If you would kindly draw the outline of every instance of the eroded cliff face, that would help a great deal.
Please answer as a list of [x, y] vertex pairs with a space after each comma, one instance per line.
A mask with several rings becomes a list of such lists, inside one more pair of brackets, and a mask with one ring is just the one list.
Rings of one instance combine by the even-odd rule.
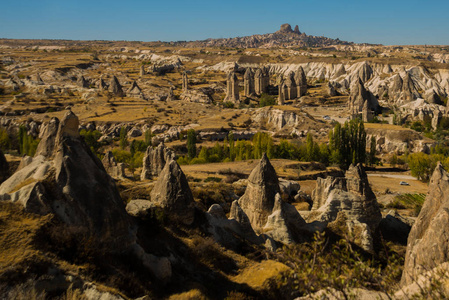
[[403, 273], [401, 281], [402, 285], [408, 285], [417, 280], [419, 276], [433, 269], [439, 265], [449, 261], [449, 243], [447, 239], [449, 224], [449, 174], [444, 170], [442, 165], [439, 162], [431, 178], [429, 186], [429, 190], [423, 206], [417, 219], [411, 229], [408, 239], [406, 256]]

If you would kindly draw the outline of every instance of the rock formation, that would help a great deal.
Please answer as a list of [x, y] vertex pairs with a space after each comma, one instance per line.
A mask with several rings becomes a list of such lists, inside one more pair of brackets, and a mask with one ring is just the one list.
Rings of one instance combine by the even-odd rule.
[[403, 81], [400, 75], [398, 74], [395, 76], [394, 76], [393, 80], [389, 88], [388, 93], [389, 102], [392, 104], [396, 103], [399, 99], [401, 96], [402, 91], [403, 87]]
[[260, 96], [262, 93], [266, 93], [269, 82], [269, 78], [267, 72], [266, 72], [261, 69], [257, 69], [255, 72], [254, 76], [254, 80], [255, 90], [256, 95]]
[[366, 101], [365, 110], [377, 111], [379, 105], [376, 98], [369, 92], [365, 88], [363, 83], [360, 77], [351, 87], [351, 92], [349, 98], [349, 102], [348, 104], [350, 113], [352, 117], [356, 117], [363, 113], [363, 109]]
[[166, 100], [169, 101], [174, 101], [175, 99], [175, 97], [173, 91], [173, 87], [170, 87], [169, 90], [168, 95]]
[[227, 101], [235, 103], [239, 103], [239, 92], [238, 79], [235, 73], [235, 72], [232, 71], [228, 73], [227, 78], [227, 89], [226, 96], [224, 100], [225, 101]]
[[109, 86], [109, 91], [114, 95], [120, 97], [124, 96], [124, 94], [122, 88], [122, 87], [119, 82], [115, 75], [113, 77]]
[[401, 98], [401, 99], [404, 103], [412, 101], [418, 98], [419, 94], [416, 88], [410, 73], [408, 72], [407, 71], [403, 79], [402, 93]]
[[282, 33], [292, 33], [293, 31], [290, 24], [286, 23], [280, 26], [280, 30], [277, 32]]
[[360, 79], [362, 82], [363, 83], [367, 82], [373, 75], [373, 71], [370, 65], [365, 61], [358, 69], [358, 70], [357, 74]]
[[335, 88], [331, 82], [328, 82], [327, 85], [327, 94], [332, 97], [337, 96], [338, 94]]
[[149, 146], [146, 151], [144, 156], [141, 176], [141, 180], [150, 179], [154, 177], [158, 177], [161, 172], [165, 166], [166, 162], [172, 160], [175, 156], [173, 151], [165, 147], [166, 146], [162, 143], [155, 148]]
[[297, 88], [297, 97], [300, 97], [304, 95], [307, 91], [307, 81], [305, 73], [302, 67], [300, 66], [295, 73], [295, 81]]
[[360, 246], [367, 251], [373, 251], [373, 236], [382, 218], [376, 198], [369, 185], [368, 178], [363, 168], [360, 164], [356, 166], [351, 165], [346, 172], [345, 177], [329, 177], [325, 179], [318, 179], [316, 188], [312, 194], [313, 202], [313, 210], [309, 218], [309, 222], [313, 221], [322, 222], [321, 229], [327, 226], [333, 231], [341, 235], [347, 235], [352, 241]]
[[193, 224], [194, 218], [194, 199], [186, 177], [177, 162], [172, 159], [166, 163], [164, 168], [160, 174], [150, 195], [151, 196], [151, 200], [155, 205], [160, 207], [167, 213], [169, 218], [173, 220], [177, 220], [187, 225]]
[[102, 90], [108, 90], [108, 87], [104, 80], [101, 78], [100, 78], [97, 84], [99, 89]]
[[184, 71], [182, 74], [182, 90], [183, 92], [187, 92], [188, 90], [188, 79], [187, 72]]
[[284, 105], [285, 101], [285, 93], [286, 87], [283, 80], [282, 78], [278, 86], [278, 96], [277, 105]]
[[[54, 132], [53, 126], [59, 122], [55, 120], [49, 128], [45, 137], [41, 142], [46, 146], [41, 148], [43, 153], [48, 153], [54, 143], [54, 149], [50, 161], [41, 155], [36, 156], [31, 163], [14, 174], [0, 186], [0, 199], [21, 203], [26, 211], [41, 214], [53, 213], [68, 225], [87, 229], [91, 233], [101, 238], [107, 244], [122, 248], [122, 246], [130, 245], [133, 241], [129, 229], [129, 222], [125, 214], [125, 208], [113, 181], [107, 174], [100, 161], [90, 150], [78, 133], [79, 122], [77, 117], [69, 110], [60, 122], [56, 136], [52, 141], [48, 141], [47, 137]], [[24, 185], [24, 181], [29, 183]]]
[[[279, 182], [275, 171], [265, 154], [264, 154], [259, 163], [252, 171], [248, 179], [248, 185], [244, 195], [236, 202], [235, 200], [232, 206], [238, 205], [247, 216], [254, 231], [261, 232], [267, 221], [268, 216], [272, 213], [275, 201], [275, 195], [280, 193]], [[232, 214], [230, 218], [234, 218]]]
[[333, 78], [337, 78], [341, 76], [346, 75], [346, 71], [344, 65], [342, 64], [341, 63], [338, 67], [338, 68], [333, 75]]
[[297, 96], [297, 88], [293, 72], [290, 72], [287, 76], [285, 82], [286, 91], [284, 92], [285, 94], [285, 99], [287, 100], [291, 100], [296, 98]]
[[255, 88], [254, 75], [251, 69], [249, 68], [247, 68], [244, 75], [244, 93], [245, 97], [250, 97], [254, 96], [255, 92]]
[[[139, 258], [144, 266], [148, 268], [158, 279], [165, 280], [171, 276], [171, 264], [167, 258], [159, 258], [145, 252], [143, 248], [136, 242], [136, 234], [133, 225], [126, 212], [125, 207], [113, 180], [106, 172], [100, 160], [91, 151], [78, 132], [79, 120], [71, 111], [67, 111], [58, 128], [54, 142], [54, 149], [49, 158], [39, 155], [0, 185], [0, 200], [14, 202], [23, 206], [25, 211], [43, 215], [53, 213], [60, 221], [76, 231], [85, 232], [90, 241], [96, 245], [104, 247], [106, 253], [117, 252]], [[47, 145], [41, 149], [50, 149], [53, 142], [48, 142], [45, 138], [40, 142]]]
[[305, 222], [294, 207], [287, 203], [281, 201], [279, 182], [275, 170], [264, 153], [259, 163], [252, 171], [248, 179], [248, 184], [245, 193], [240, 199], [233, 202], [231, 207], [230, 218], [236, 220], [245, 230], [251, 236], [251, 231], [257, 234], [266, 234], [275, 240], [283, 243], [288, 244], [302, 239], [302, 232]]
[[301, 34], [300, 30], [299, 32], [299, 27], [297, 24], [294, 29], [294, 32], [297, 34]]
[[87, 88], [89, 87], [89, 83], [88, 82], [84, 77], [85, 76], [80, 76], [77, 81], [77, 85], [82, 88]]
[[53, 117], [48, 124], [47, 123], [41, 132], [41, 140], [36, 150], [35, 156], [37, 156], [41, 155], [47, 158], [50, 158], [54, 152], [55, 142], [60, 123], [58, 118], [54, 117]]
[[143, 97], [142, 91], [140, 87], [138, 85], [136, 81], [133, 81], [132, 85], [131, 86], [127, 91], [126, 94], [131, 97]]
[[3, 153], [0, 148], [0, 184], [6, 180], [9, 176], [9, 165]]
[[408, 285], [417, 280], [419, 275], [431, 270], [441, 264], [449, 261], [449, 243], [447, 237], [447, 229], [449, 225], [449, 192], [449, 174], [444, 170], [442, 164], [438, 163], [431, 178], [429, 186], [429, 190], [422, 208], [417, 219], [412, 227], [408, 238], [406, 256], [403, 273], [401, 281], [402, 285]]
[[105, 169], [110, 176], [117, 178], [125, 178], [125, 167], [124, 163], [117, 163], [111, 151], [107, 151], [105, 155], [102, 160], [102, 163]]

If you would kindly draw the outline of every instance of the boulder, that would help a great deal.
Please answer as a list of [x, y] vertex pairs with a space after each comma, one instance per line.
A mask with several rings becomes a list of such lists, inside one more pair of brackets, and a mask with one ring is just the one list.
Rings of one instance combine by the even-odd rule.
[[168, 215], [170, 219], [182, 222], [187, 225], [193, 224], [194, 218], [194, 199], [186, 177], [178, 164], [175, 160], [172, 159], [166, 163], [156, 182], [154, 187], [150, 194], [152, 202], [157, 206], [161, 207]]
[[449, 243], [447, 238], [449, 225], [449, 192], [449, 175], [444, 169], [441, 163], [438, 163], [434, 171], [429, 184], [429, 190], [422, 208], [411, 230], [408, 238], [405, 262], [401, 282], [402, 285], [408, 285], [417, 280], [420, 275], [436, 267], [441, 264], [449, 261]]

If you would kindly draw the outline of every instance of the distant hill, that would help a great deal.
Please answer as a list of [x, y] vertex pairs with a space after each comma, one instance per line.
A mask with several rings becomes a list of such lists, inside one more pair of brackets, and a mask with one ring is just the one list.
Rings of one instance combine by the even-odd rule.
[[177, 42], [174, 44], [189, 47], [220, 47], [243, 48], [262, 48], [293, 47], [320, 47], [334, 45], [351, 45], [355, 43], [351, 42], [348, 42], [321, 36], [316, 36], [308, 35], [299, 31], [298, 24], [293, 31], [290, 24], [282, 24], [280, 30], [273, 33], [253, 35], [252, 36], [229, 38], [213, 39], [209, 39], [201, 41], [195, 41], [187, 42], [183, 41]]

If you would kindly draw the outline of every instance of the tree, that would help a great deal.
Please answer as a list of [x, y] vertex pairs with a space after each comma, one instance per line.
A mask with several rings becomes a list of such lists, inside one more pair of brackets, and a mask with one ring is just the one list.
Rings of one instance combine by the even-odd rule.
[[363, 122], [359, 119], [355, 119], [345, 123], [343, 127], [338, 123], [329, 134], [329, 146], [331, 162], [339, 165], [346, 170], [350, 164], [365, 163], [366, 155], [366, 133]]
[[367, 163], [370, 165], [374, 165], [376, 162], [376, 141], [374, 136], [372, 136], [370, 140], [370, 151], [368, 156]]
[[196, 157], [196, 134], [195, 130], [191, 129], [190, 128], [187, 132], [187, 145], [188, 155], [189, 159], [192, 159]]
[[9, 136], [6, 130], [2, 128], [0, 128], [0, 149], [5, 150], [7, 150], [11, 148], [11, 141]]
[[128, 145], [127, 132], [125, 127], [121, 127], [120, 132], [120, 147], [121, 149], [125, 149]]
[[234, 161], [235, 159], [236, 154], [235, 153], [235, 145], [233, 132], [231, 132], [228, 134], [229, 148], [229, 157], [231, 161]]

